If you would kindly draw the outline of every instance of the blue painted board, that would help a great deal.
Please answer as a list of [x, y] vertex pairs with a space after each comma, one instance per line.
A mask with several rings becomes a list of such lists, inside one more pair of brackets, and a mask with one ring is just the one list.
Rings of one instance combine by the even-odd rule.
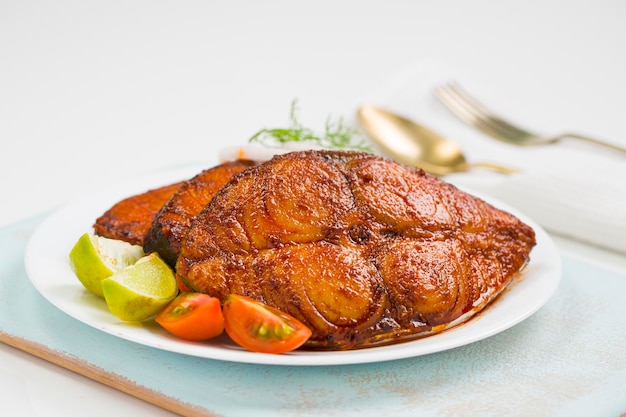
[[313, 367], [251, 365], [204, 359], [158, 350], [120, 339], [85, 325], [57, 309], [45, 300], [28, 281], [23, 263], [24, 250], [30, 235], [44, 217], [40, 216], [0, 229], [0, 340], [170, 410], [184, 415], [263, 416], [458, 416], [618, 416], [626, 414], [626, 276], [569, 258], [563, 258], [563, 279], [555, 296], [535, 315], [505, 332], [470, 345], [426, 356], [373, 364]]

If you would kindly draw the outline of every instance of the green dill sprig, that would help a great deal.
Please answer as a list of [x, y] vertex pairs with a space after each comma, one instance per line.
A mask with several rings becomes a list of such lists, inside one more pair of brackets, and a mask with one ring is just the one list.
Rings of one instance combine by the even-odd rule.
[[[311, 129], [304, 127], [298, 120], [297, 113], [298, 109], [296, 100], [292, 101], [289, 120], [291, 124], [286, 128], [261, 129], [249, 139], [249, 143], [259, 143], [269, 146], [274, 146], [291, 142], [310, 142], [318, 145], [324, 148], [360, 150], [366, 152], [372, 152], [371, 148], [362, 140], [358, 140], [359, 131], [358, 130], [345, 125], [341, 119], [335, 122], [330, 119], [327, 119], [324, 132], [321, 134], [317, 133]], [[355, 139], [359, 141], [353, 143]]]

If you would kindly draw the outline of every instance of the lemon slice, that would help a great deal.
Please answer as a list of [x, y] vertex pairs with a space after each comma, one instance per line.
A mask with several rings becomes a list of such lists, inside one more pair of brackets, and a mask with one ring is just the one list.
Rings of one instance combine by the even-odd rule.
[[102, 281], [103, 294], [110, 311], [119, 318], [126, 321], [143, 321], [155, 315], [179, 293], [174, 271], [154, 252], [139, 259], [134, 265], [128, 266]]
[[99, 296], [103, 296], [101, 281], [108, 277], [127, 266], [134, 264], [136, 261], [145, 255], [142, 247], [118, 240], [92, 235], [85, 233], [78, 240], [72, 249], [69, 255], [70, 261], [70, 265], [80, 282], [90, 291]]

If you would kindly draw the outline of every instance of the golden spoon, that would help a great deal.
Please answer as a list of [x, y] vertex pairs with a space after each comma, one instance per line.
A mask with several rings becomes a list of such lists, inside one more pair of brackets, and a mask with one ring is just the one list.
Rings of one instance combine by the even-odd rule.
[[422, 126], [408, 119], [380, 108], [369, 105], [360, 107], [357, 113], [359, 121], [366, 132], [385, 152], [398, 161], [407, 165], [416, 166], [431, 174], [441, 176], [455, 172], [463, 172], [476, 167], [490, 169], [505, 174], [513, 174], [516, 170], [498, 165], [484, 162], [468, 163], [457, 144]]

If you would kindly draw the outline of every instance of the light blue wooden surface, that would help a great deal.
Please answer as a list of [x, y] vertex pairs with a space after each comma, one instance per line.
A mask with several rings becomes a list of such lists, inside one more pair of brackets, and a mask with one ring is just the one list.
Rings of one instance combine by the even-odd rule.
[[210, 415], [218, 414], [230, 417], [247, 416], [457, 416], [618, 416], [626, 414], [626, 277], [568, 258], [563, 259], [563, 278], [556, 294], [538, 313], [515, 327], [488, 339], [466, 346], [435, 354], [403, 360], [372, 364], [322, 367], [292, 367], [238, 364], [185, 356], [142, 346], [101, 332], [81, 323], [58, 310], [41, 297], [28, 280], [23, 264], [24, 249], [30, 235], [43, 216], [0, 229], [0, 330], [6, 334], [36, 342], [61, 355], [73, 357], [173, 399], [196, 406]]

